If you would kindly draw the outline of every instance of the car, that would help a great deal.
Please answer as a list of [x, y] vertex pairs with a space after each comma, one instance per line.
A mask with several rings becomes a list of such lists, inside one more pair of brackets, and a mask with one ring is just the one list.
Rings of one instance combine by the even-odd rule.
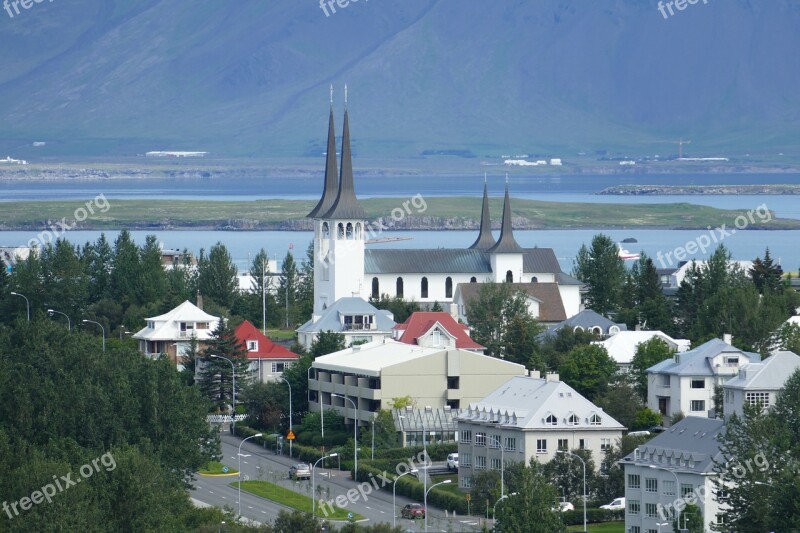
[[447, 468], [454, 471], [459, 469], [459, 453], [450, 453], [447, 458]]
[[419, 518], [424, 519], [425, 517], [426, 511], [425, 507], [421, 504], [417, 503], [407, 504], [401, 511], [401, 518], [415, 519]]
[[626, 505], [624, 496], [620, 498], [617, 498], [610, 503], [605, 505], [600, 506], [601, 509], [610, 510], [624, 510]]
[[569, 502], [559, 502], [558, 509], [561, 512], [572, 511], [576, 510], [573, 504]]
[[311, 468], [309, 464], [303, 463], [298, 463], [289, 468], [289, 478], [296, 480], [304, 479], [309, 480], [311, 479]]

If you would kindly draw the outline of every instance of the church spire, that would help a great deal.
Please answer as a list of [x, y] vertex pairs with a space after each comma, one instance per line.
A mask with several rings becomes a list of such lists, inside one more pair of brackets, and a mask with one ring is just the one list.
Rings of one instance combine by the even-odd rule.
[[489, 208], [488, 189], [485, 176], [484, 188], [482, 206], [480, 228], [478, 239], [470, 246], [470, 249], [475, 249], [484, 251], [490, 249], [496, 242], [492, 234], [491, 227], [491, 222]]
[[500, 236], [495, 245], [488, 250], [489, 253], [522, 253], [523, 250], [516, 241], [513, 235], [510, 202], [508, 183], [506, 182], [504, 203], [502, 223]]
[[355, 194], [349, 125], [349, 112], [346, 108], [344, 118], [344, 126], [342, 142], [342, 150], [339, 185], [338, 194], [330, 210], [321, 217], [328, 219], [345, 219], [364, 220], [368, 218], [367, 214], [360, 205]]
[[323, 194], [317, 205], [307, 216], [307, 218], [313, 218], [322, 217], [331, 207], [336, 199], [337, 191], [337, 153], [334, 122], [333, 107], [333, 87], [331, 84], [331, 103], [329, 121], [326, 164]]

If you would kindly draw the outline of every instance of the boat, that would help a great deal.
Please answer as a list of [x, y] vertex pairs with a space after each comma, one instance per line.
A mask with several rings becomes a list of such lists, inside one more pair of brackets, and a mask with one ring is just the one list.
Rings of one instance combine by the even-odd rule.
[[622, 247], [621, 244], [618, 244], [618, 257], [624, 261], [631, 260], [637, 260], [641, 258], [640, 254], [633, 253]]

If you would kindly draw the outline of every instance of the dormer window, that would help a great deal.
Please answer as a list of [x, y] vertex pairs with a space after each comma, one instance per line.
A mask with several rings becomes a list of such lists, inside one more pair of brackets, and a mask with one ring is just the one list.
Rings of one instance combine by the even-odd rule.
[[571, 414], [573, 415], [570, 415], [567, 421], [568, 425], [572, 425], [574, 426], [579, 424], [579, 419], [576, 414]]
[[593, 414], [590, 418], [589, 420], [589, 424], [593, 426], [597, 426], [601, 425], [602, 421], [601, 416], [600, 418], [597, 414]]
[[247, 351], [250, 352], [257, 352], [258, 350], [258, 341], [256, 340], [248, 340], [247, 343]]
[[432, 333], [432, 341], [434, 346], [440, 346], [442, 341], [441, 336], [441, 332], [437, 327]]
[[552, 414], [550, 414], [546, 419], [546, 424], [549, 425], [556, 426], [557, 424], [557, 418]]
[[739, 358], [737, 357], [726, 357], [725, 360], [725, 365], [729, 367], [731, 367], [738, 366], [739, 362]]

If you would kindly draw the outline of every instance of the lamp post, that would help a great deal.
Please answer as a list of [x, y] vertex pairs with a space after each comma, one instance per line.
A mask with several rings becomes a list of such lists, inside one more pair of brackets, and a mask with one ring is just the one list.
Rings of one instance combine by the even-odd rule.
[[[396, 489], [397, 481], [403, 476], [412, 473], [408, 470], [394, 479], [393, 484], [393, 528], [396, 528]], [[427, 514], [427, 509], [426, 512]]]
[[[676, 483], [676, 496], [681, 496], [680, 480], [679, 480], [677, 475], [674, 471], [655, 465], [647, 465], [647, 467], [651, 469], [665, 471], [671, 473], [675, 479]], [[676, 519], [680, 524], [680, 511], [676, 509]]]
[[26, 303], [27, 321], [30, 322], [30, 305], [29, 301], [27, 297], [19, 293], [15, 292], [10, 292], [10, 295], [17, 296], [25, 299]]
[[262, 437], [262, 433], [258, 433], [242, 440], [239, 446], [237, 455], [238, 461], [238, 516], [241, 517], [241, 456], [242, 458], [241, 450], [242, 446], [247, 440], [258, 437]]
[[656, 523], [656, 525], [658, 528], [658, 532], [660, 533], [661, 531], [661, 527], [664, 526], [668, 526], [669, 524], [669, 522], [665, 522], [661, 523]]
[[68, 322], [68, 331], [71, 331], [71, 321], [68, 315], [62, 312], [55, 310], [51, 309], [47, 309], [48, 314], [51, 316], [54, 314], [58, 314], [62, 315], [66, 317]]
[[[438, 485], [447, 484], [451, 483], [452, 479], [447, 479], [443, 481], [433, 485], [425, 491], [424, 504], [424, 531], [427, 533], [428, 531], [428, 523], [427, 500], [427, 496], [430, 491]], [[426, 474], [427, 477], [427, 471]]]
[[103, 326], [103, 325], [98, 322], [90, 320], [85, 319], [81, 321], [84, 323], [91, 323], [96, 325], [100, 327], [102, 332], [102, 345], [103, 353], [105, 353], [105, 348], [106, 344], [105, 337], [105, 330]]
[[334, 397], [339, 397], [345, 400], [350, 402], [353, 406], [354, 410], [354, 453], [354, 480], [358, 479], [357, 478], [358, 472], [358, 448], [357, 441], [358, 419], [358, 408], [353, 400], [345, 396], [336, 393], [332, 393], [331, 396]]
[[211, 354], [210, 357], [213, 358], [222, 359], [227, 361], [231, 364], [232, 370], [232, 405], [233, 409], [232, 422], [232, 431], [235, 437], [235, 427], [236, 405], [236, 401], [235, 378], [235, 367], [232, 361], [225, 357]]
[[132, 333], [124, 329], [124, 327], [120, 326], [119, 339], [121, 341], [123, 337], [123, 335], [129, 335]]
[[487, 436], [497, 441], [499, 447], [501, 452], [501, 500], [504, 495], [504, 449], [500, 437], [493, 435], [487, 435]]
[[510, 497], [511, 496], [515, 496], [519, 493], [514, 492], [516, 493], [512, 493], [509, 495], [502, 495], [493, 506], [492, 516], [494, 521], [496, 521], [496, 508], [499, 503], [504, 500]]
[[315, 499], [313, 496], [313, 492], [315, 489], [315, 473], [317, 464], [325, 459], [330, 458], [337, 457], [339, 453], [332, 453], [326, 456], [323, 456], [315, 462], [312, 468], [312, 518], [315, 518]]
[[586, 486], [586, 464], [584, 460], [578, 455], [571, 452], [567, 450], [558, 450], [557, 453], [561, 453], [569, 455], [576, 458], [580, 460], [583, 466], [583, 516], [584, 520], [583, 529], [584, 533], [587, 531], [587, 520], [586, 503], [587, 499]]
[[[285, 377], [281, 376], [280, 379], [284, 381], [288, 385], [289, 389], [289, 429], [290, 433], [293, 433], [293, 422], [292, 399], [292, 388], [290, 383]], [[289, 439], [290, 453], [290, 459], [292, 456], [292, 449], [293, 439]]]
[[371, 454], [371, 460], [374, 461], [375, 441], [375, 421], [377, 417], [377, 413], [373, 413], [372, 422], [371, 420], [372, 426], [372, 433]]

